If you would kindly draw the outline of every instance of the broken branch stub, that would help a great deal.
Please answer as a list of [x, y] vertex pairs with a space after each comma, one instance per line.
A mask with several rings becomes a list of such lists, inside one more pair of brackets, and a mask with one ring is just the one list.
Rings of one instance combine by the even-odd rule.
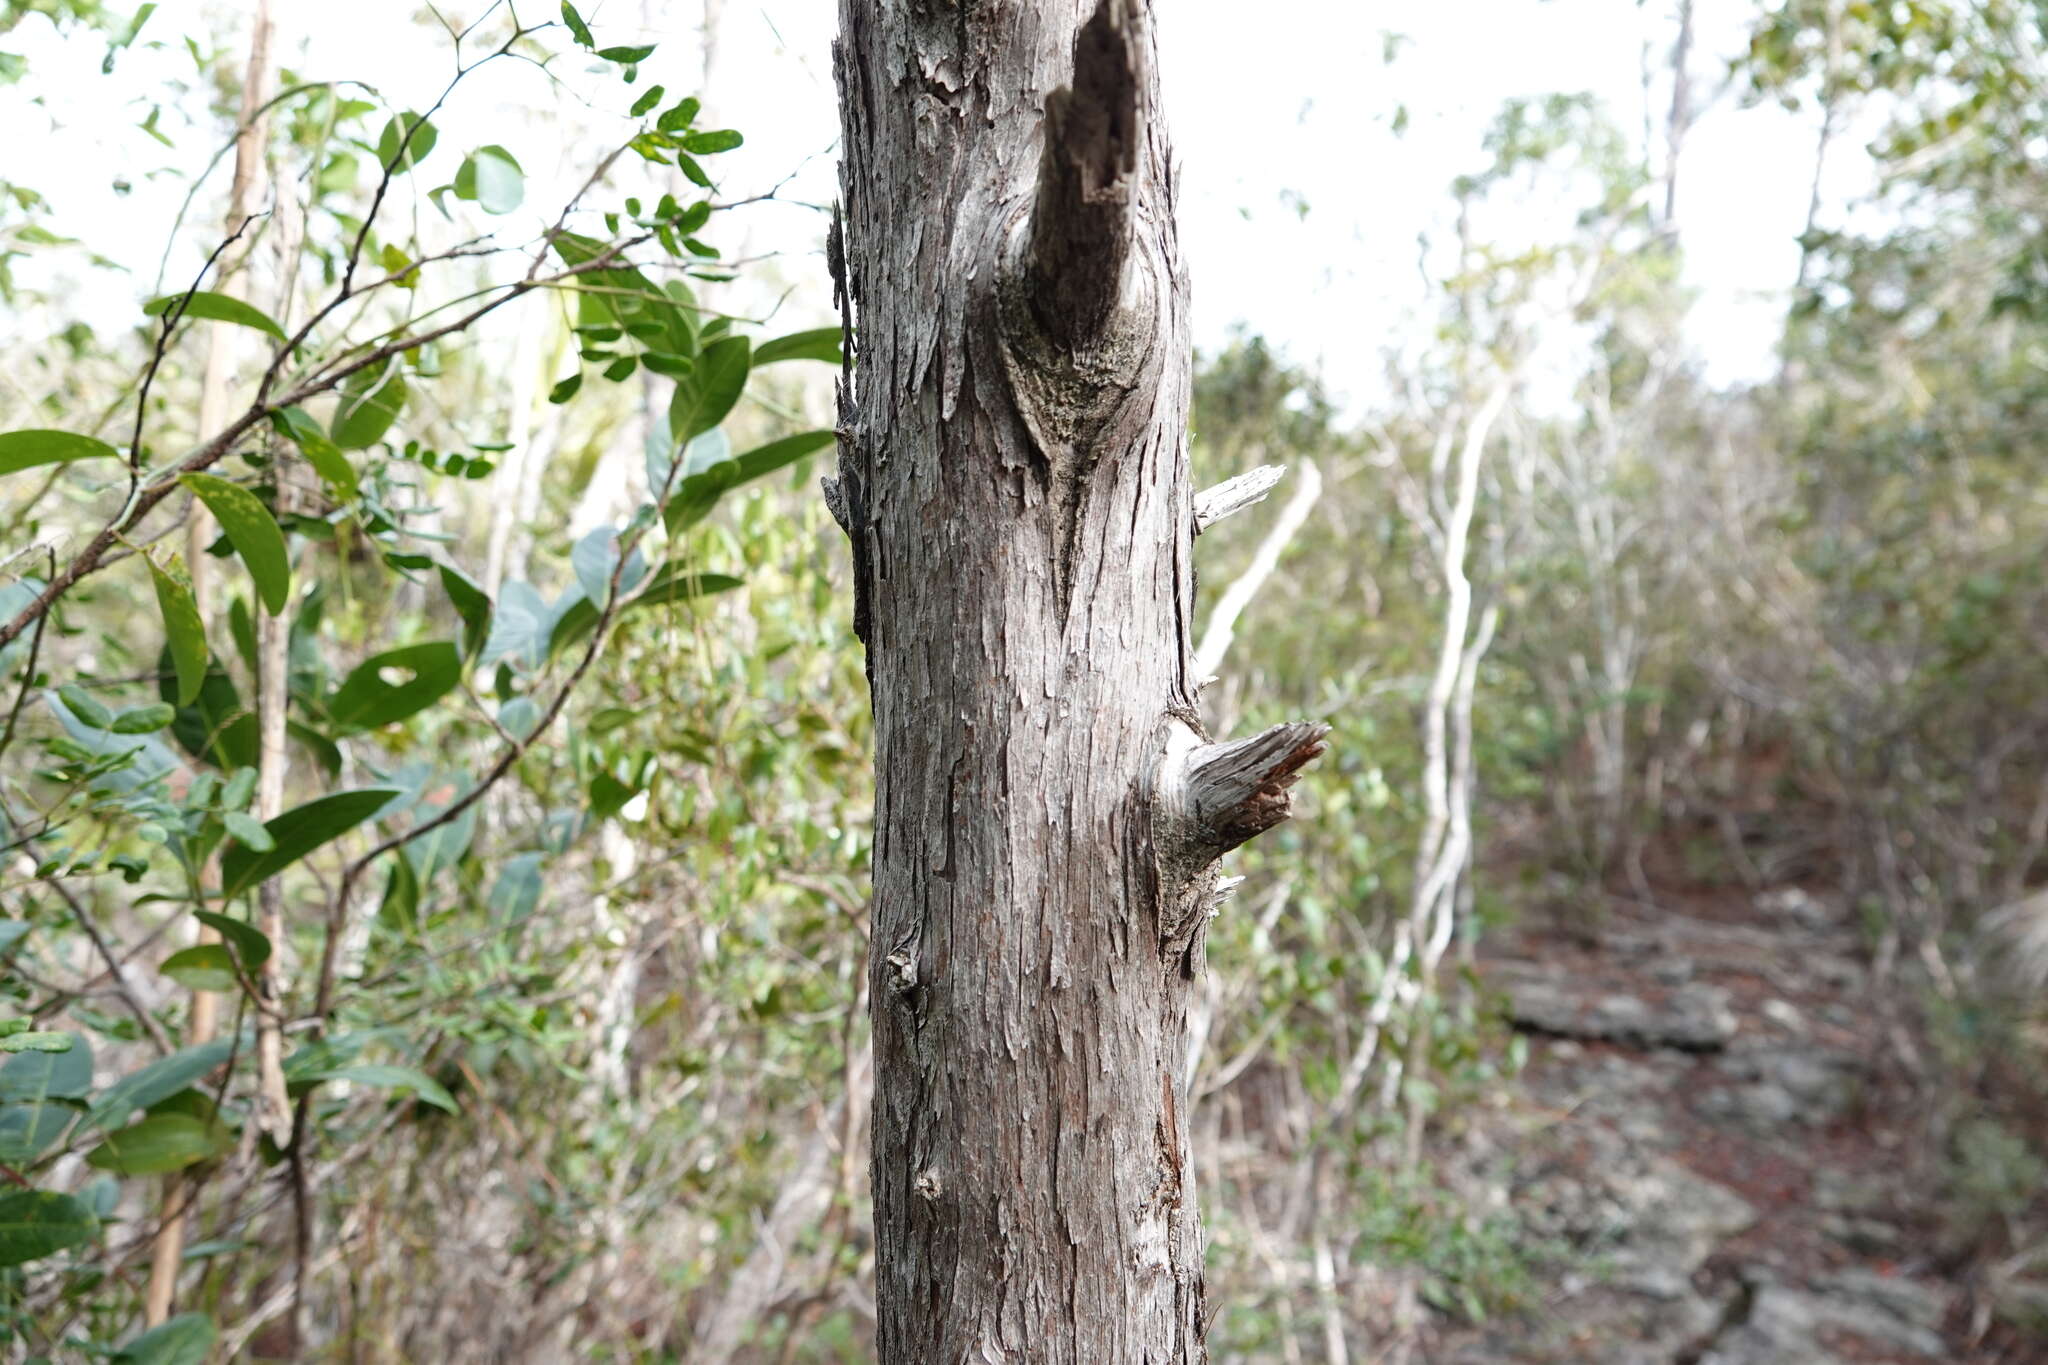
[[1050, 335], [1077, 350], [1099, 339], [1116, 310], [1134, 243], [1135, 188], [1146, 113], [1146, 52], [1140, 6], [1128, 0], [1101, 0], [1094, 13], [1075, 35], [1073, 84], [1054, 90], [1047, 98], [1037, 187], [1031, 223], [1027, 286], [1038, 323]]
[[1216, 857], [1287, 820], [1292, 812], [1289, 790], [1305, 766], [1324, 751], [1329, 726], [1313, 722], [1292, 722], [1275, 726], [1246, 740], [1197, 747], [1188, 756], [1182, 778], [1193, 839]]
[[1194, 496], [1195, 533], [1199, 535], [1220, 520], [1263, 500], [1286, 474], [1286, 465], [1264, 465], [1208, 488]]

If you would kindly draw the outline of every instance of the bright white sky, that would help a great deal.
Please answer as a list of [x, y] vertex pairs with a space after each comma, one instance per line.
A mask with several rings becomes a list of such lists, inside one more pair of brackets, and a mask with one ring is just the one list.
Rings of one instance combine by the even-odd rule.
[[[1197, 343], [1214, 348], [1239, 324], [1265, 334], [1353, 399], [1375, 390], [1383, 353], [1425, 324], [1416, 245], [1419, 232], [1444, 233], [1450, 178], [1483, 165], [1480, 136], [1507, 97], [1592, 91], [1632, 135], [1642, 128], [1644, 43], [1661, 71], [1676, 27], [1666, 0], [1159, 0], [1170, 124], [1184, 168], [1183, 239], [1194, 282]], [[214, 131], [190, 128], [168, 107], [161, 125], [179, 144], [168, 152], [137, 128], [149, 105], [109, 98], [192, 70], [178, 38], [191, 28], [240, 48], [247, 0], [206, 7], [164, 5], [143, 35], [160, 43], [123, 54], [116, 78], [101, 77], [99, 41], [55, 42], [41, 19], [30, 19], [3, 45], [29, 54], [30, 79], [0, 93], [8, 178], [38, 188], [54, 202], [54, 226], [131, 267], [128, 277], [63, 268], [60, 310], [117, 323], [151, 290], [162, 240], [155, 235], [186, 190], [186, 175], [210, 154]], [[722, 0], [707, 82], [700, 31], [706, 0], [594, 0], [584, 7], [602, 43], [660, 40], [664, 46], [642, 73], [678, 94], [702, 87], [718, 122], [743, 129], [748, 147], [718, 160], [728, 198], [764, 188], [803, 163], [786, 196], [824, 204], [834, 196], [836, 117], [828, 51], [838, 8], [831, 0]], [[1685, 149], [1680, 212], [1690, 278], [1698, 293], [1694, 337], [1712, 378], [1729, 381], [1765, 375], [1806, 207], [1814, 139], [1813, 115], [1740, 108], [1726, 96], [1708, 110]], [[530, 69], [503, 63], [444, 118], [430, 184], [451, 176], [459, 149], [496, 141], [523, 155], [531, 178], [527, 208], [502, 225], [523, 238], [565, 193], [564, 179], [624, 123], [566, 101]], [[410, 21], [416, 0], [277, 0], [285, 64], [303, 78], [371, 75], [394, 106], [424, 106], [449, 72], [445, 36]], [[826, 321], [821, 215], [795, 206], [749, 209], [744, 247], [791, 253], [777, 268], [795, 289], [783, 316], [793, 327]], [[1703, 96], [1721, 86], [1755, 0], [1699, 0], [1694, 82]], [[1829, 198], [1841, 204], [1863, 188], [1870, 170], [1861, 155], [1842, 156]], [[169, 288], [189, 278], [202, 247], [196, 234], [174, 257]], [[561, 143], [563, 126], [589, 132], [551, 167], [529, 153]], [[628, 101], [618, 83], [577, 80], [614, 112]], [[1410, 39], [1390, 66], [1381, 59], [1388, 31]], [[16, 335], [61, 316], [16, 318]], [[1410, 126], [1396, 137], [1391, 118], [1405, 104]], [[1667, 94], [1661, 80], [1652, 93], [1659, 125]]]

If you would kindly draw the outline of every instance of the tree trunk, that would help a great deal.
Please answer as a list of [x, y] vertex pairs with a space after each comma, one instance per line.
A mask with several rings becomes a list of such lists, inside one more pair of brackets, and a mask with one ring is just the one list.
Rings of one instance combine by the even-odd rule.
[[842, 0], [837, 69], [844, 126], [844, 221], [830, 252], [859, 354], [841, 388], [841, 470], [825, 491], [853, 545], [856, 629], [867, 648], [878, 757], [871, 990], [875, 1060], [873, 1164], [880, 1360], [886, 1365], [1109, 1365], [1203, 1361], [1202, 1254], [1182, 1073], [1184, 1014], [1224, 851], [1287, 817], [1286, 785], [1320, 749], [1321, 725], [1284, 725], [1241, 744], [1211, 744], [1200, 727], [1191, 658], [1195, 514], [1184, 439], [1191, 363], [1168, 145], [1159, 122], [1151, 25], [1144, 0], [1062, 0]]

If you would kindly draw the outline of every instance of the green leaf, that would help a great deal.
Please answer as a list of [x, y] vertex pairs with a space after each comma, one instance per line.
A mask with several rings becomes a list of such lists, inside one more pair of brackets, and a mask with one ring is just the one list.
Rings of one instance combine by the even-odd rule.
[[697, 116], [701, 108], [701, 101], [695, 96], [685, 98], [663, 113], [657, 123], [658, 130], [664, 133], [675, 133], [687, 128]]
[[62, 1054], [38, 1051], [11, 1056], [0, 1068], [0, 1162], [18, 1165], [33, 1160], [57, 1141], [71, 1125], [78, 1110], [73, 1102], [88, 1094], [92, 1083], [94, 1061], [83, 1037], [74, 1035], [74, 1045]]
[[341, 450], [327, 435], [316, 420], [299, 408], [291, 407], [272, 413], [272, 425], [296, 444], [309, 463], [336, 496], [344, 500], [353, 500], [358, 494], [358, 485], [354, 469]]
[[159, 1174], [180, 1170], [228, 1150], [233, 1143], [224, 1128], [188, 1114], [162, 1112], [145, 1117], [137, 1123], [111, 1134], [86, 1157], [87, 1165], [125, 1175]]
[[180, 320], [196, 318], [229, 322], [263, 331], [280, 341], [288, 340], [287, 335], [279, 324], [261, 310], [243, 301], [212, 291], [195, 290], [188, 293], [163, 296], [145, 303], [143, 310], [147, 316], [164, 316], [175, 311]]
[[108, 728], [111, 733], [122, 735], [139, 735], [152, 734], [171, 724], [176, 718], [176, 708], [166, 703], [154, 703], [125, 709], [114, 716]]
[[268, 852], [274, 847], [274, 842], [263, 824], [245, 811], [227, 811], [222, 817], [226, 831], [241, 844], [255, 852]]
[[671, 565], [658, 573], [645, 592], [620, 608], [622, 613], [648, 608], [671, 606], [691, 599], [730, 591], [744, 585], [745, 579], [724, 574], [684, 572]]
[[[354, 733], [377, 728], [414, 715], [456, 687], [461, 677], [462, 657], [455, 643], [443, 641], [402, 647], [372, 656], [352, 671], [330, 699], [327, 707], [339, 733]], [[387, 681], [386, 672], [408, 675], [401, 681]]]
[[601, 770], [594, 775], [589, 785], [589, 795], [592, 814], [601, 820], [609, 819], [617, 814], [642, 788], [624, 783], [609, 771]]
[[48, 1191], [12, 1189], [0, 1194], [0, 1268], [22, 1265], [88, 1241], [97, 1235], [100, 1223], [85, 1204], [73, 1196]]
[[374, 815], [378, 810], [403, 793], [397, 788], [373, 787], [335, 793], [303, 804], [265, 823], [274, 843], [273, 849], [261, 853], [241, 847], [224, 849], [220, 858], [224, 897], [232, 898], [263, 881]]
[[594, 39], [587, 25], [573, 4], [567, 0], [563, 0], [561, 11], [564, 22], [568, 27], [575, 42], [586, 48], [594, 47]]
[[756, 349], [753, 356], [753, 363], [756, 367], [785, 360], [816, 360], [836, 365], [842, 363], [842, 330], [836, 326], [795, 333], [768, 341]]
[[488, 636], [492, 614], [492, 603], [482, 588], [458, 569], [442, 563], [438, 568], [441, 581], [462, 623], [462, 645], [465, 656], [474, 656], [479, 652]]
[[487, 665], [509, 657], [536, 664], [541, 660], [554, 622], [554, 614], [549, 605], [530, 584], [515, 579], [502, 587], [487, 640], [478, 660]]
[[[61, 1102], [39, 1103], [0, 1103], [0, 1163], [18, 1166], [33, 1161], [58, 1141], [69, 1128], [76, 1117], [79, 1106]], [[24, 1053], [10, 1060], [52, 1054]]]
[[417, 928], [420, 891], [419, 880], [410, 858], [402, 856], [391, 860], [385, 893], [379, 905], [378, 919], [380, 924], [402, 934], [408, 933]]
[[84, 724], [100, 730], [110, 730], [114, 721], [114, 713], [83, 688], [75, 684], [65, 684], [58, 689], [58, 695], [68, 709]]
[[344, 382], [332, 425], [333, 443], [342, 450], [364, 449], [382, 439], [397, 418], [408, 398], [408, 389], [401, 369], [388, 359], [353, 373]]
[[600, 616], [598, 607], [578, 591], [572, 599], [562, 604], [554, 617], [547, 644], [547, 654], [553, 655], [582, 640], [595, 630]]
[[634, 102], [629, 111], [630, 116], [636, 118], [641, 117], [656, 107], [661, 101], [665, 93], [664, 87], [658, 84], [648, 89]]
[[[579, 292], [579, 327], [606, 330], [657, 328], [659, 336], [636, 330], [636, 335], [655, 351], [678, 356], [693, 356], [696, 351], [695, 301], [686, 287], [676, 282], [668, 291], [657, 286], [638, 269], [623, 261], [602, 270], [588, 270], [577, 276]], [[614, 248], [609, 243], [563, 231], [552, 238], [551, 245], [567, 266], [578, 267], [603, 257]]]
[[746, 337], [724, 337], [705, 347], [692, 372], [678, 379], [670, 408], [670, 435], [681, 445], [718, 425], [731, 411], [742, 394], [751, 365], [751, 346]]
[[153, 558], [144, 556], [149, 566], [175, 669], [177, 688], [175, 699], [179, 706], [189, 706], [198, 696], [207, 672], [209, 653], [204, 634], [204, 626], [180, 559], [174, 554], [169, 557], [169, 568], [159, 566]]
[[239, 988], [234, 959], [227, 947], [219, 943], [204, 943], [182, 949], [166, 959], [160, 969], [163, 975], [192, 991], [231, 992]]
[[[572, 549], [572, 568], [585, 598], [594, 606], [600, 606], [611, 598], [611, 579], [619, 561], [618, 532], [610, 526], [600, 526], [585, 534]], [[646, 562], [636, 550], [618, 574], [620, 594], [631, 591], [646, 576]]]
[[453, 1096], [440, 1084], [416, 1069], [399, 1065], [357, 1064], [324, 1071], [309, 1079], [317, 1081], [348, 1081], [371, 1087], [414, 1090], [420, 1100], [452, 1113], [459, 1112]]
[[247, 1040], [228, 1035], [186, 1047], [123, 1077], [104, 1090], [87, 1115], [87, 1122], [103, 1128], [125, 1120], [137, 1110], [147, 1109], [192, 1086], [230, 1059]]
[[74, 1036], [63, 1032], [30, 1031], [12, 1034], [0, 1039], [0, 1051], [12, 1054], [33, 1052], [46, 1053], [59, 1053], [71, 1051], [75, 1044]]
[[596, 55], [602, 59], [624, 65], [633, 64], [643, 61], [656, 50], [655, 44], [642, 46], [616, 46], [598, 50]]
[[[380, 164], [388, 169], [403, 171], [423, 161], [431, 152], [438, 138], [436, 128], [415, 112], [409, 111], [391, 119], [380, 134], [377, 151]], [[404, 164], [399, 164], [402, 151]]]
[[498, 921], [517, 923], [529, 917], [538, 907], [544, 886], [542, 874], [544, 855], [530, 852], [514, 856], [504, 866], [489, 895], [486, 907]]
[[[207, 668], [196, 703], [179, 709], [172, 725], [172, 736], [189, 754], [224, 770], [253, 765], [258, 759], [257, 721], [254, 712], [244, 707], [234, 684], [217, 660]], [[177, 694], [175, 667], [167, 648], [159, 655], [160, 694], [166, 702], [175, 702]]]
[[52, 1099], [74, 1099], [84, 1097], [91, 1088], [93, 1069], [92, 1052], [80, 1036], [74, 1035], [74, 1046], [62, 1052], [17, 1056], [0, 1067], [0, 1101], [40, 1104]]
[[488, 213], [500, 215], [515, 211], [523, 201], [524, 185], [522, 169], [511, 153], [501, 146], [489, 145], [478, 149], [465, 159], [455, 178], [455, 191], [458, 198], [476, 202]]
[[156, 1327], [140, 1334], [122, 1346], [111, 1358], [120, 1365], [205, 1365], [216, 1336], [216, 1329], [209, 1318], [199, 1312], [176, 1315]]
[[702, 520], [728, 491], [737, 486], [793, 464], [836, 442], [834, 431], [814, 430], [778, 440], [707, 468], [682, 480], [663, 509], [664, 524], [672, 535]]
[[581, 387], [582, 377], [580, 372], [559, 381], [551, 387], [547, 401], [551, 404], [560, 405], [569, 401]]
[[215, 911], [195, 911], [196, 918], [219, 933], [226, 944], [232, 947], [245, 970], [253, 974], [271, 956], [272, 946], [268, 937], [250, 924]]
[[743, 453], [735, 458], [740, 483], [748, 482], [792, 465], [836, 443], [837, 436], [834, 431], [821, 429], [801, 433], [772, 442]]
[[734, 130], [708, 130], [687, 135], [682, 140], [683, 150], [696, 155], [716, 154], [736, 149], [744, 143], [743, 135]]
[[271, 615], [279, 614], [289, 602], [290, 564], [284, 537], [270, 511], [250, 491], [214, 475], [194, 472], [181, 475], [179, 480], [210, 509], [253, 578], [259, 595]]
[[50, 429], [29, 429], [0, 434], [0, 476], [28, 468], [95, 458], [119, 458], [119, 453], [115, 447], [91, 437]]

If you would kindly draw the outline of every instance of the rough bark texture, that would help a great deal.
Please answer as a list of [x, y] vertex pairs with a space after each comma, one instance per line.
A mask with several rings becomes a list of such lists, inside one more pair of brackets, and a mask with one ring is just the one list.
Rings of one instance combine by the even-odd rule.
[[1319, 747], [1320, 727], [1295, 727], [1252, 748], [1214, 754], [1201, 730], [1191, 669], [1194, 511], [1184, 444], [1191, 358], [1168, 150], [1159, 122], [1149, 8], [1139, 0], [843, 0], [837, 63], [844, 123], [844, 219], [830, 250], [859, 352], [842, 392], [840, 475], [825, 490], [854, 547], [856, 628], [866, 645], [876, 724], [877, 799], [871, 980], [875, 1058], [874, 1149], [880, 1359], [887, 1365], [1110, 1365], [1203, 1361], [1202, 1253], [1181, 1081], [1185, 1008], [1222, 850], [1285, 817], [1285, 781]]

